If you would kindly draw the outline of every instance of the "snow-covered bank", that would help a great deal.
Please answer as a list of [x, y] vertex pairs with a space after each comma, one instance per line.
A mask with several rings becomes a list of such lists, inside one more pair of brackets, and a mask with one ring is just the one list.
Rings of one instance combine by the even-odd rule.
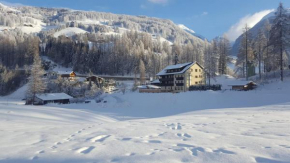
[[243, 91], [232, 91], [228, 90], [224, 91], [189, 92], [176, 94], [167, 93], [159, 94], [141, 94], [137, 93], [117, 94], [108, 95], [105, 99], [106, 103], [101, 103], [97, 104], [93, 103], [85, 105], [79, 104], [63, 105], [62, 107], [73, 109], [82, 109], [113, 117], [120, 120], [136, 119], [141, 118], [154, 118], [170, 116], [181, 114], [185, 114], [194, 111], [212, 109], [239, 108], [243, 108], [256, 107], [279, 104], [290, 102], [288, 95], [290, 88], [288, 83], [272, 84], [263, 86], [261, 85], [259, 89], [252, 91], [245, 92]]
[[[285, 163], [290, 162], [290, 118], [290, 100], [288, 95], [290, 90], [290, 85], [288, 81], [281, 83], [277, 82], [264, 86], [260, 86], [258, 90], [246, 92], [226, 91], [214, 92], [210, 91], [204, 92], [192, 92], [176, 94], [150, 94], [128, 93], [124, 95], [120, 94], [108, 94], [105, 98], [106, 103], [100, 103], [40, 106], [26, 106], [20, 103], [12, 102], [13, 100], [18, 101], [16, 94], [12, 94], [10, 102], [5, 102], [4, 98], [0, 98], [0, 151], [5, 151], [0, 153], [0, 163], [20, 162], [63, 163], [100, 163], [122, 162], [124, 163], [157, 162], [171, 163], [188, 162], [260, 163]], [[19, 89], [18, 94], [25, 91]]]

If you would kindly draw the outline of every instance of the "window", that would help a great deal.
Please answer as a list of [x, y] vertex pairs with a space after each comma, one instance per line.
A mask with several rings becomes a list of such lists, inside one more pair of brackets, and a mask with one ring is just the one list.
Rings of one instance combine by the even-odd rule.
[[199, 82], [195, 82], [196, 86], [198, 83]]
[[198, 78], [198, 76], [195, 76], [195, 78]]
[[197, 68], [196, 70], [195, 68], [195, 72], [198, 72]]
[[201, 69], [199, 69], [199, 72], [201, 72]]

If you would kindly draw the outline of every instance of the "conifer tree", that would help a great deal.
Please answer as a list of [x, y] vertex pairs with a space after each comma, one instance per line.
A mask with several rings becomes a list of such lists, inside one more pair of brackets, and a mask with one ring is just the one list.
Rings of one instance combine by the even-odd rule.
[[283, 81], [283, 76], [284, 78], [283, 71], [283, 54], [285, 51], [287, 45], [289, 45], [290, 22], [290, 19], [288, 15], [287, 14], [287, 10], [284, 8], [282, 3], [280, 3], [275, 14], [275, 19], [274, 19], [272, 27], [270, 31], [270, 43], [269, 41], [270, 46], [273, 46], [273, 53], [277, 55], [275, 55], [276, 57], [274, 58], [279, 58], [279, 62], [281, 74], [280, 73], [281, 81]]
[[34, 104], [36, 95], [44, 92], [46, 88], [46, 84], [44, 80], [43, 81], [43, 76], [45, 72], [44, 71], [41, 64], [41, 60], [39, 56], [40, 55], [35, 55], [34, 60], [34, 62], [31, 69], [31, 74], [29, 78], [28, 88], [27, 93], [27, 100], [31, 100], [32, 104]]
[[144, 84], [145, 84], [146, 78], [145, 74], [146, 74], [145, 66], [143, 61], [144, 60], [140, 59], [139, 67], [140, 75], [140, 79], [141, 85]]

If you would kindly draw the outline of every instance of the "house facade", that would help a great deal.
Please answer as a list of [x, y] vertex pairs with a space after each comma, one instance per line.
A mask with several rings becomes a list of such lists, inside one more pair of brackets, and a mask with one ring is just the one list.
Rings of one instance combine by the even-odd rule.
[[190, 86], [197, 85], [203, 85], [205, 84], [204, 75], [204, 69], [201, 65], [196, 62], [188, 62], [190, 63], [179, 64], [167, 66], [167, 67], [157, 74], [158, 77], [160, 82], [159, 86], [161, 87], [162, 92], [184, 92], [188, 91]]

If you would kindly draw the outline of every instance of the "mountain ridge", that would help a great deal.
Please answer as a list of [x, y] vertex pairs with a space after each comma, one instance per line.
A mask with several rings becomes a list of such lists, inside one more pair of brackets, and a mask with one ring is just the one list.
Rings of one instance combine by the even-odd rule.
[[[69, 9], [67, 8], [50, 8], [44, 7], [22, 6], [7, 6], [0, 3], [2, 7], [0, 7], [0, 31], [4, 29], [13, 30], [18, 28], [26, 34], [35, 33], [48, 32], [55, 33], [64, 28], [71, 27], [77, 27], [84, 30], [88, 30], [85, 28], [96, 28], [87, 32], [94, 33], [114, 34], [118, 33], [121, 34], [125, 30], [143, 32], [149, 33], [153, 36], [159, 37], [173, 43], [184, 43], [190, 41], [199, 44], [203, 44], [203, 37], [191, 32], [194, 31], [187, 28], [181, 28], [171, 20], [145, 16], [143, 15], [136, 16], [121, 14], [116, 14], [108, 12], [89, 11]], [[33, 30], [29, 31], [27, 23], [30, 23], [31, 28], [38, 28], [38, 30]], [[19, 17], [17, 21], [15, 21], [15, 16]], [[1, 22], [1, 14], [4, 21]], [[66, 24], [70, 23], [70, 25]]]

